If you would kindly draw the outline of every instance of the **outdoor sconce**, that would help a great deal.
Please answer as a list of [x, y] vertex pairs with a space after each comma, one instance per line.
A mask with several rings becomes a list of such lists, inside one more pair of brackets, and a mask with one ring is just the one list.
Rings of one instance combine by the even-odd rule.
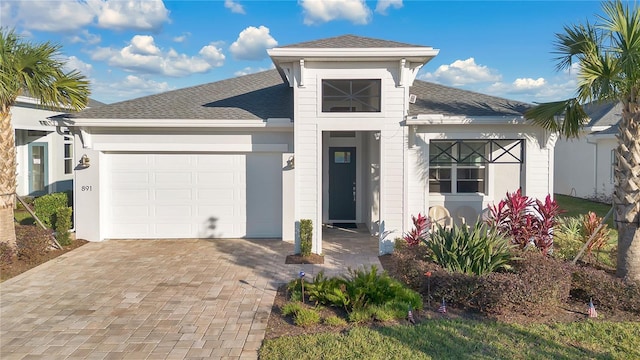
[[81, 168], [88, 168], [90, 165], [90, 158], [85, 154], [83, 154], [79, 162]]
[[286, 164], [287, 162], [287, 167], [291, 169], [295, 168], [295, 163], [294, 156], [291, 156], [287, 159]]
[[381, 132], [375, 132], [374, 134], [374, 138], [376, 141], [380, 140], [381, 134]]

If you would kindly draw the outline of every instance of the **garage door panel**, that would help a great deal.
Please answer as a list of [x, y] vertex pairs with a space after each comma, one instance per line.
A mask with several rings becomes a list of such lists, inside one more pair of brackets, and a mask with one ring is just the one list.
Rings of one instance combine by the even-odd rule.
[[282, 189], [281, 154], [250, 154], [108, 154], [109, 169], [107, 182], [109, 198], [108, 221], [110, 225], [107, 238], [179, 238], [208, 237], [227, 238], [250, 237], [281, 237], [281, 193]]
[[192, 174], [189, 172], [178, 172], [176, 169], [176, 172], [155, 172], [155, 185], [171, 185], [176, 187], [180, 187], [184, 185], [192, 185]]
[[116, 205], [125, 203], [126, 204], [130, 204], [131, 202], [144, 203], [148, 203], [150, 198], [149, 189], [118, 189], [118, 191], [111, 191], [111, 198], [112, 204]]
[[196, 189], [195, 199], [200, 203], [206, 203], [221, 202], [234, 201], [234, 193], [228, 189]]
[[121, 205], [119, 206], [117, 205], [112, 207], [112, 211], [111, 214], [114, 219], [118, 219], [137, 218], [143, 216], [150, 216], [151, 214], [150, 207], [147, 205]]
[[149, 185], [150, 179], [148, 171], [143, 172], [137, 171], [129, 171], [125, 172], [121, 171], [117, 171], [112, 173], [111, 182], [112, 187], [116, 188], [121, 185], [126, 185], [127, 187], [132, 184]]
[[183, 204], [187, 203], [192, 200], [192, 189], [156, 189], [154, 192], [155, 196], [155, 200], [156, 204], [163, 205], [176, 205]]
[[[184, 205], [183, 206], [174, 205], [170, 206], [158, 206], [154, 207], [154, 213], [156, 217], [160, 218], [164, 217], [168, 220], [179, 217], [188, 217], [192, 216], [192, 207]], [[191, 223], [191, 219], [187, 218], [182, 221], [187, 223]]]
[[127, 154], [127, 156], [119, 156], [118, 161], [111, 164], [111, 170], [115, 171], [123, 169], [125, 170], [138, 169], [148, 169], [150, 165], [151, 160], [148, 155], [142, 154]]

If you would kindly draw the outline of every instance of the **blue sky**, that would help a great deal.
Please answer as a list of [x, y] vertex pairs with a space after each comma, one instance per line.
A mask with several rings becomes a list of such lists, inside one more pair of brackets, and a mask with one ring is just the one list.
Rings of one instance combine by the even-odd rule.
[[0, 4], [0, 25], [13, 28], [32, 42], [51, 41], [61, 44], [69, 67], [82, 71], [92, 81], [92, 98], [108, 103], [120, 101], [169, 90], [215, 81], [271, 68], [272, 64], [266, 53], [268, 48], [346, 34], [378, 38], [438, 48], [441, 53], [420, 71], [417, 78], [456, 87], [527, 102], [540, 102], [572, 97], [576, 82], [575, 72], [556, 72], [553, 51], [554, 34], [562, 31], [562, 26], [596, 20], [601, 8], [600, 1], [509, 1], [303, 0], [260, 1], [226, 0], [175, 1], [145, 0], [140, 1], [106, 0], [23, 1], [3, 0]]

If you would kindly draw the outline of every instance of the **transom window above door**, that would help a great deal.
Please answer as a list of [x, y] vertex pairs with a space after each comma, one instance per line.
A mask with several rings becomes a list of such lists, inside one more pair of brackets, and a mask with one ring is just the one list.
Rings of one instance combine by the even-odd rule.
[[322, 112], [381, 112], [381, 79], [354, 79], [350, 80], [324, 79], [322, 82]]

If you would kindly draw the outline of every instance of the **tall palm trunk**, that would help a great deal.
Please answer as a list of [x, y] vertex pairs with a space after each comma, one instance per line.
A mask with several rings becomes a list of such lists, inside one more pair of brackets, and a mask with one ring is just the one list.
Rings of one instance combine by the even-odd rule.
[[640, 281], [640, 181], [640, 107], [635, 102], [624, 104], [618, 137], [617, 162], [615, 169], [615, 178], [614, 203], [616, 215], [617, 227], [619, 232], [618, 237], [617, 276]]
[[14, 221], [14, 211], [16, 184], [16, 158], [14, 136], [14, 131], [11, 125], [11, 115], [8, 108], [3, 107], [1, 111], [0, 130], [0, 161], [0, 242], [6, 243], [15, 249], [16, 239]]

